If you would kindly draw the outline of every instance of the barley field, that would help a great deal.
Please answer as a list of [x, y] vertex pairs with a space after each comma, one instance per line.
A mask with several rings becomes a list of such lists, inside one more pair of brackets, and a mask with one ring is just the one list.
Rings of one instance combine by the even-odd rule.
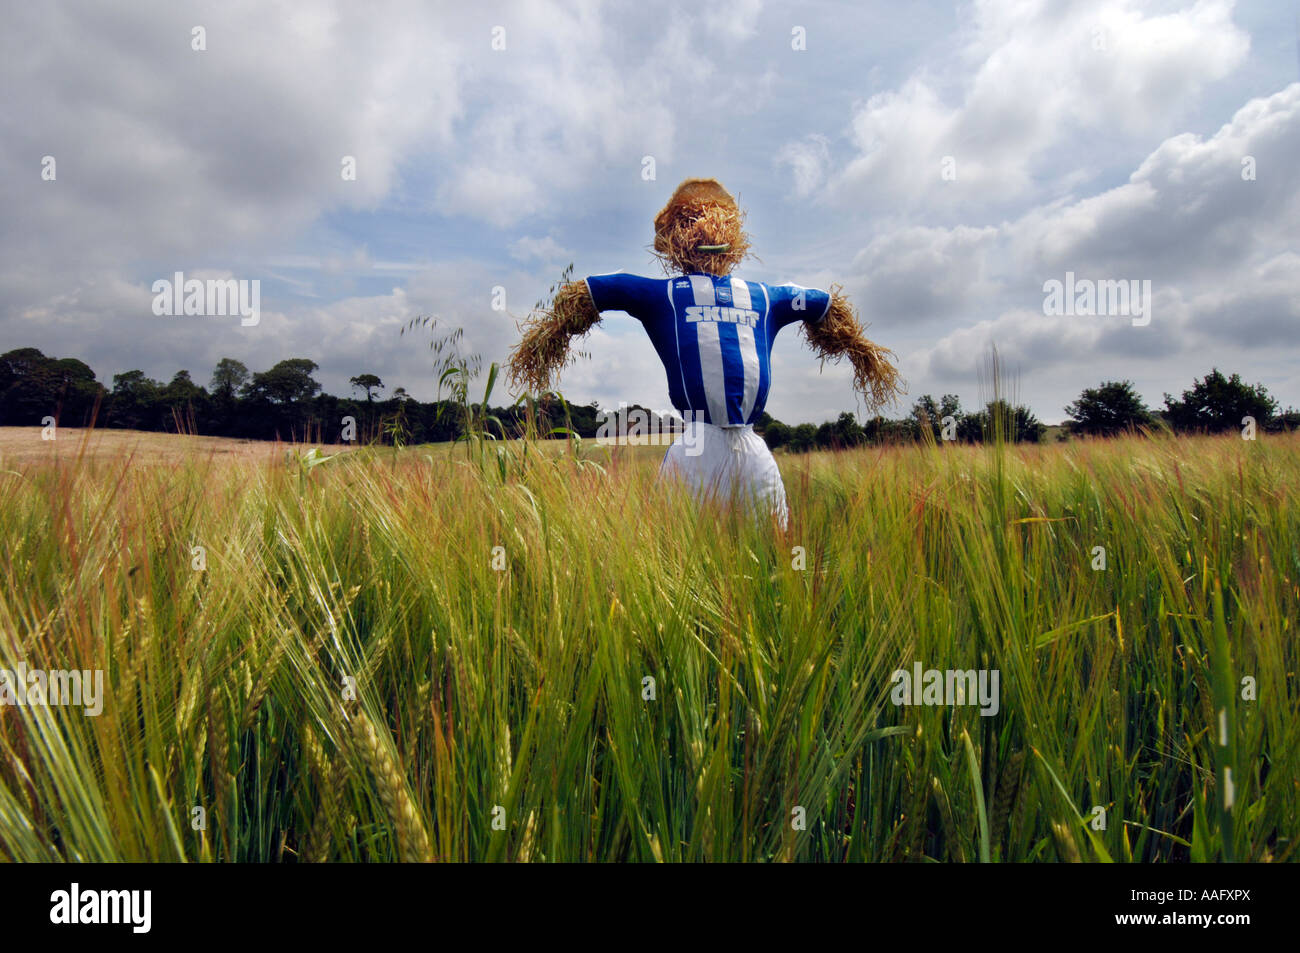
[[[55, 704], [0, 704], [0, 857], [13, 861], [1282, 861], [1295, 859], [1300, 825], [1300, 647], [1300, 439], [1156, 437], [1033, 446], [915, 446], [780, 457], [793, 515], [786, 533], [655, 485], [660, 448], [608, 448], [563, 441], [321, 451], [228, 452], [203, 441], [147, 454], [66, 437], [42, 449], [35, 429], [0, 440], [0, 669], [103, 671], [102, 712]], [[922, 668], [998, 671], [1001, 700], [994, 715], [967, 704], [895, 705], [893, 671]]]

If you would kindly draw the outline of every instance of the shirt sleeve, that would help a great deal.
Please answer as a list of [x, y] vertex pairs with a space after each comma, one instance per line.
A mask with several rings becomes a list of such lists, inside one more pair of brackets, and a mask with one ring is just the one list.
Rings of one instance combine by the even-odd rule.
[[597, 311], [623, 311], [643, 321], [654, 315], [657, 308], [662, 306], [667, 297], [663, 280], [647, 278], [623, 272], [591, 276], [584, 279]]
[[800, 320], [816, 323], [824, 318], [830, 307], [831, 296], [828, 292], [788, 283], [780, 286], [769, 286], [770, 300], [770, 314], [777, 330]]

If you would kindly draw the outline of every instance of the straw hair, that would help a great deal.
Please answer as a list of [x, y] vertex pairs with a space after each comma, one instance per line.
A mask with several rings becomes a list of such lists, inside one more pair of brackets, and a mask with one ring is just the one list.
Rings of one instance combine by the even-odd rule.
[[861, 395], [872, 414], [894, 403], [905, 391], [897, 369], [892, 362], [893, 352], [867, 339], [855, 311], [839, 285], [831, 285], [831, 305], [823, 319], [817, 322], [807, 321], [803, 323], [807, 339], [817, 357], [823, 361], [830, 360], [836, 364], [843, 356], [848, 358], [854, 369], [854, 387]]
[[734, 209], [739, 206], [734, 197], [715, 178], [688, 178], [679, 185], [662, 210], [656, 215], [655, 222], [656, 231], [661, 230], [670, 218], [675, 217], [677, 210], [690, 205], [709, 204], [718, 204], [728, 206]]
[[585, 336], [601, 319], [584, 280], [564, 284], [556, 292], [549, 310], [537, 312], [521, 327], [522, 337], [510, 355], [507, 365], [507, 374], [511, 389], [516, 392], [523, 390], [539, 396], [551, 390], [560, 371], [575, 359], [570, 353], [570, 341], [575, 337]]
[[[736, 201], [716, 179], [688, 179], [681, 183], [665, 206], [655, 217], [654, 251], [670, 274], [701, 272], [716, 275], [726, 275], [749, 254], [750, 244], [744, 229], [745, 214]], [[700, 251], [701, 246], [721, 246], [728, 246], [721, 250]]]

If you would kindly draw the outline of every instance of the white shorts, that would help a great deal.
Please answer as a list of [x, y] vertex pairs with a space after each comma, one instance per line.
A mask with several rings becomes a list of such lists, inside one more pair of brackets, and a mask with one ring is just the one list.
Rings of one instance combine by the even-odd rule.
[[783, 482], [776, 461], [765, 442], [750, 425], [723, 427], [696, 421], [687, 421], [683, 432], [668, 449], [661, 464], [658, 477], [683, 479], [698, 501], [708, 498], [754, 506], [759, 516], [775, 515], [783, 530], [788, 526], [788, 510]]

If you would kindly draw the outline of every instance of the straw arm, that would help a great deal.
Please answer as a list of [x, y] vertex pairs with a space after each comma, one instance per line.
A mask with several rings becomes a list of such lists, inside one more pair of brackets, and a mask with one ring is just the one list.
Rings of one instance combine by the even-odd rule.
[[562, 368], [571, 362], [570, 345], [573, 338], [585, 336], [601, 318], [584, 280], [563, 284], [554, 296], [550, 309], [533, 313], [520, 328], [523, 336], [511, 353], [507, 363], [507, 375], [512, 392], [526, 391], [539, 395], [551, 390]]
[[854, 370], [854, 387], [864, 399], [870, 412], [875, 413], [896, 402], [906, 390], [895, 365], [893, 352], [869, 340], [855, 310], [840, 286], [831, 285], [831, 304], [821, 321], [803, 323], [806, 338], [818, 358], [836, 363], [847, 357]]

